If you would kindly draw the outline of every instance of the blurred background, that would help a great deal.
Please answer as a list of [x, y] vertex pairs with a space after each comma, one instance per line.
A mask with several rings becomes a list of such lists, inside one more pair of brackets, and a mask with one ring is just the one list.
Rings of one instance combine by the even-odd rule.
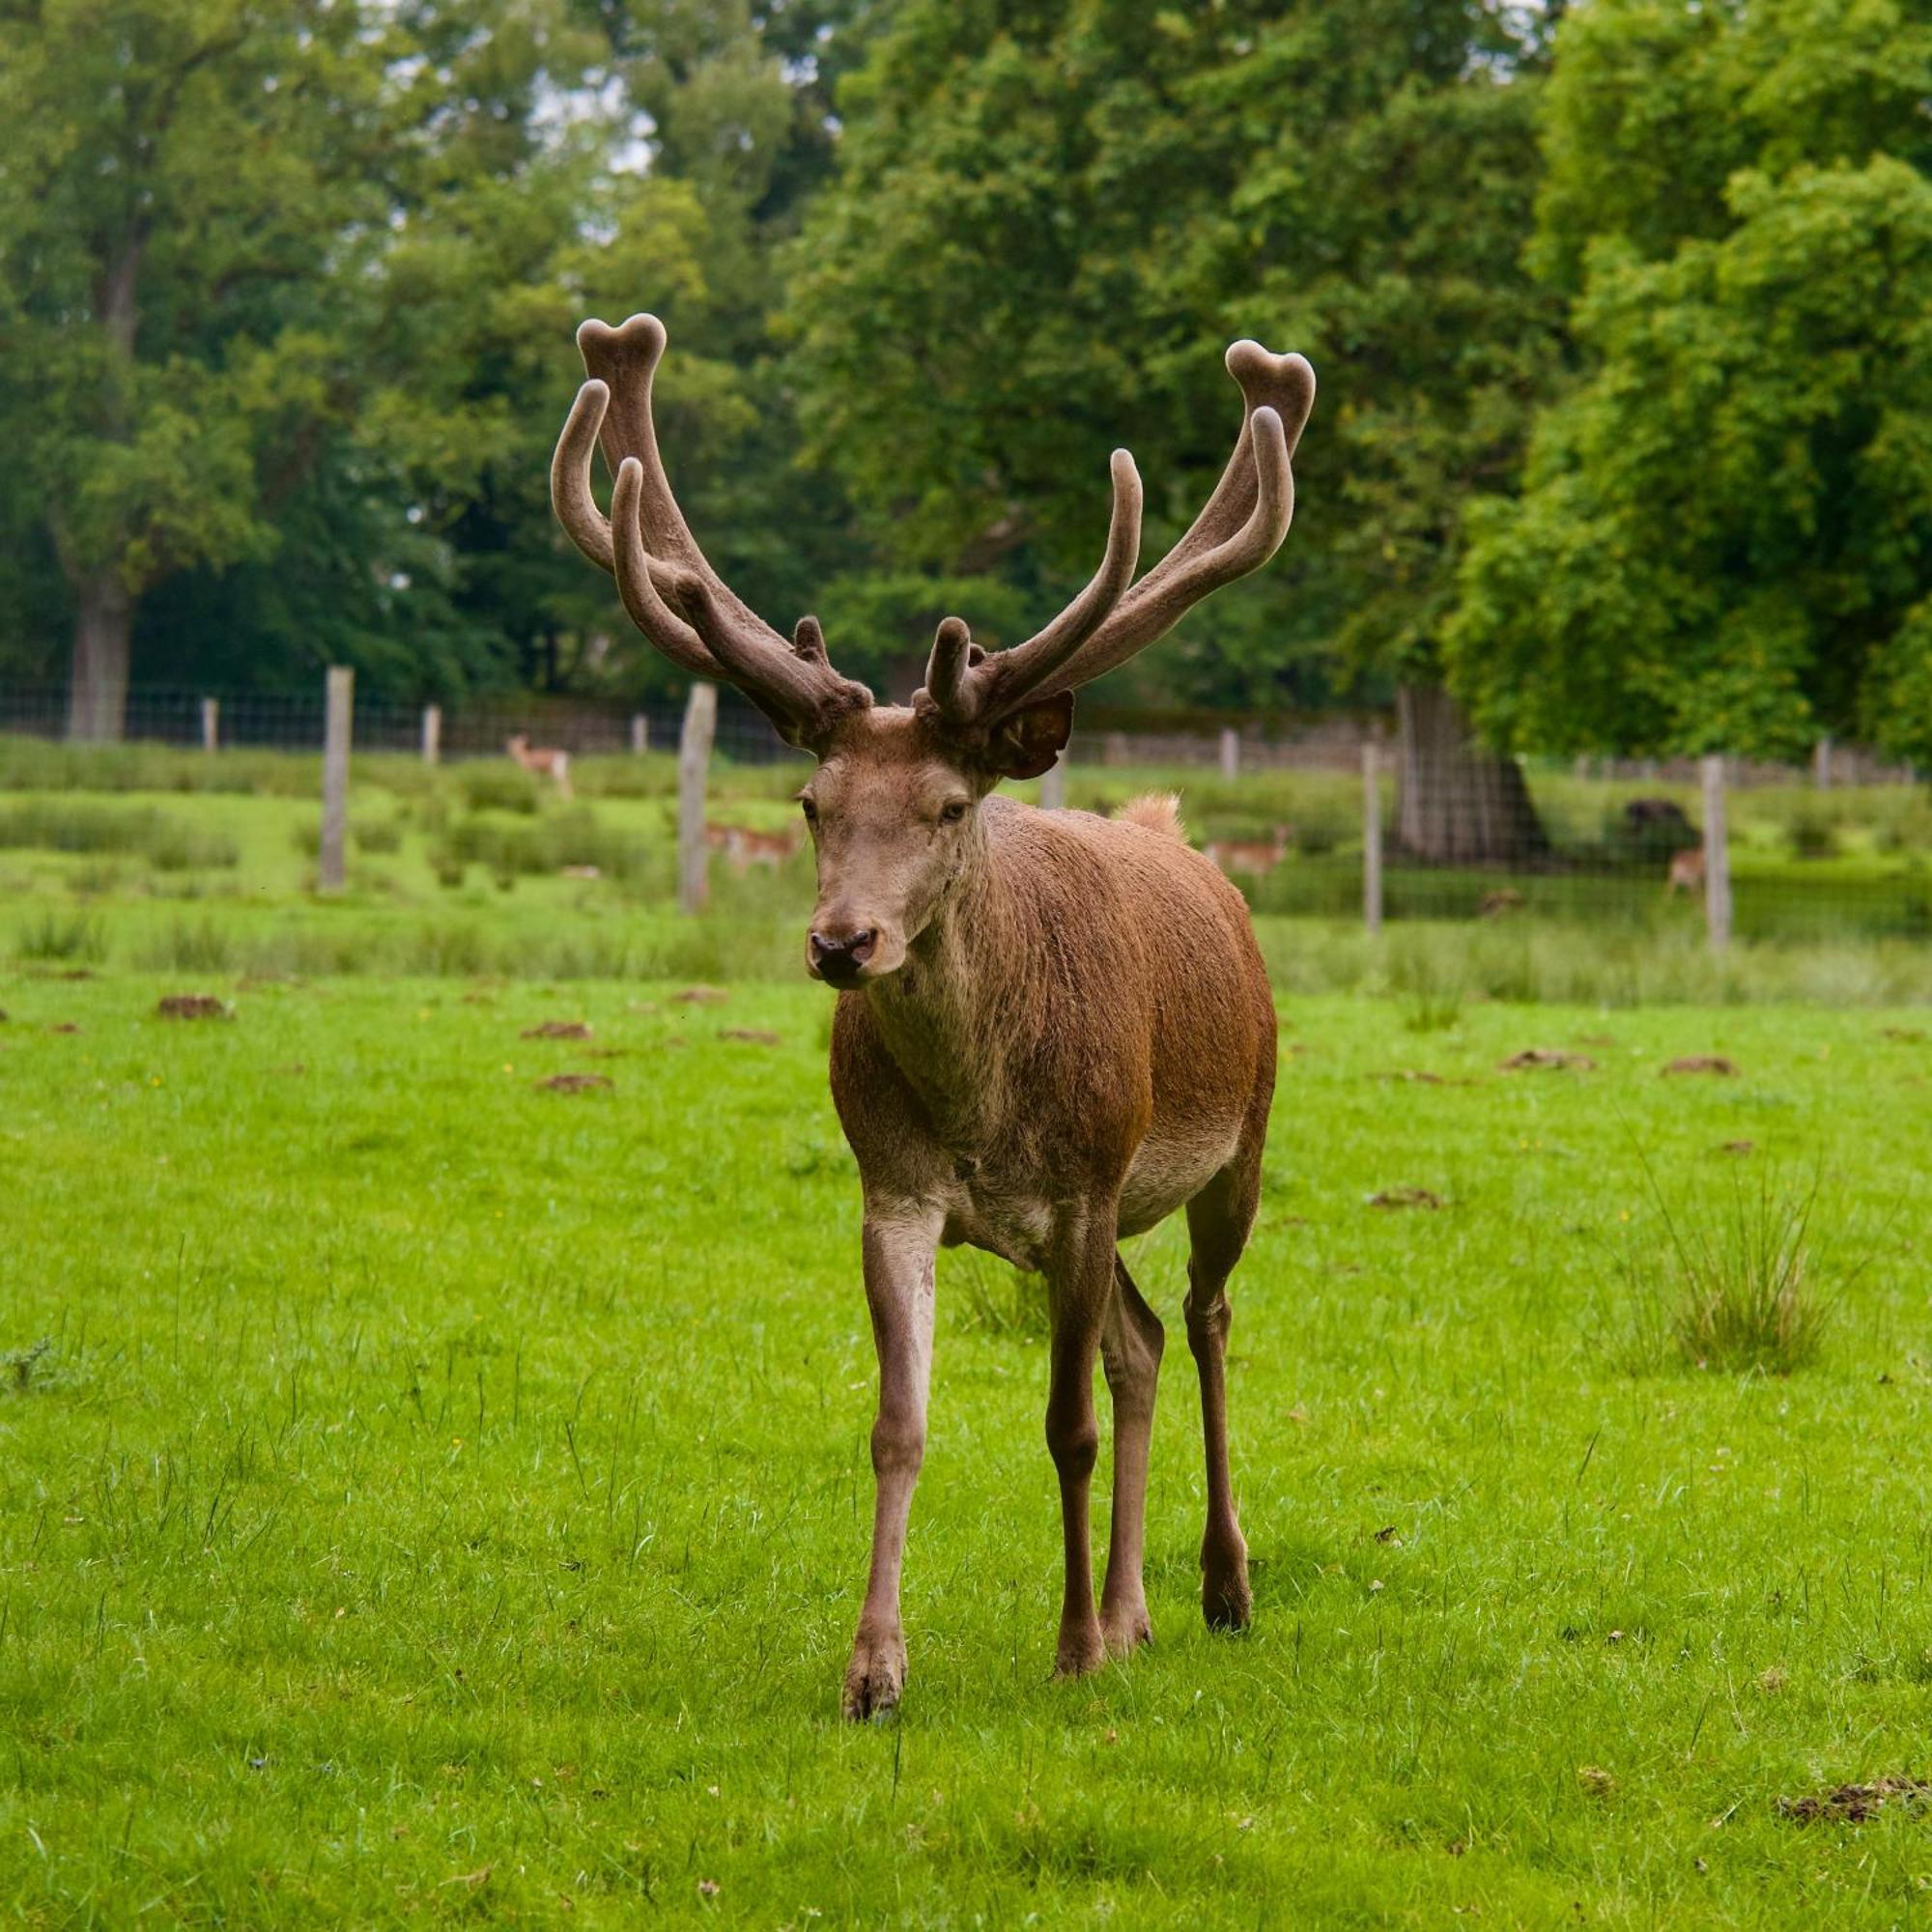
[[[52, 0], [0, 8], [0, 779], [19, 794], [162, 790], [313, 797], [323, 738], [327, 668], [354, 670], [353, 723], [375, 857], [352, 887], [443, 894], [613, 864], [590, 799], [669, 799], [687, 693], [554, 525], [545, 469], [579, 376], [576, 322], [654, 309], [669, 327], [659, 423], [679, 498], [725, 579], [779, 626], [816, 611], [840, 668], [903, 699], [946, 612], [993, 644], [1026, 636], [1084, 581], [1104, 534], [1107, 451], [1129, 443], [1148, 482], [1148, 558], [1177, 537], [1213, 484], [1239, 414], [1220, 351], [1241, 333], [1310, 355], [1321, 381], [1285, 551], [1082, 700], [1065, 783], [1075, 805], [1179, 782], [1193, 827], [1266, 912], [1341, 920], [1547, 918], [1711, 939], [1932, 937], [1932, 810], [1916, 779], [1932, 733], [1932, 23], [1897, 0], [1594, 0], [1567, 7], [1415, 0], [1158, 6], [1144, 0]], [[789, 823], [781, 747], [726, 693], [710, 740], [711, 844]], [[15, 887], [76, 895], [134, 833], [43, 805], [0, 825]], [[495, 810], [404, 767], [489, 758], [534, 818], [578, 826], [509, 864]], [[574, 796], [504, 757], [516, 733], [576, 760]], [[156, 891], [221, 894], [220, 868], [183, 865]], [[669, 807], [625, 836], [669, 839]]]

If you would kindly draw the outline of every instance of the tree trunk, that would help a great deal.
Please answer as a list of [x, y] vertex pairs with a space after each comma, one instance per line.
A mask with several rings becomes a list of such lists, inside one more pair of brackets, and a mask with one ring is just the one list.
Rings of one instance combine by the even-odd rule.
[[1548, 854], [1548, 843], [1517, 761], [1486, 751], [1477, 743], [1464, 711], [1445, 690], [1435, 686], [1403, 685], [1398, 692], [1399, 746], [1399, 844], [1409, 856], [1437, 864], [1477, 865], [1541, 860]]
[[134, 600], [112, 570], [94, 573], [77, 584], [68, 730], [70, 739], [84, 742], [119, 742], [124, 735]]

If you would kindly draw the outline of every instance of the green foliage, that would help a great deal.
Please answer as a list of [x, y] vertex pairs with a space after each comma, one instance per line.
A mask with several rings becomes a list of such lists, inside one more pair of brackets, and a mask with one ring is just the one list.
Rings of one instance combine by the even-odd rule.
[[[1549, 361], [1554, 306], [1517, 267], [1535, 185], [1536, 42], [1513, 15], [1463, 0], [1168, 10], [1074, 0], [1026, 7], [919, 0], [895, 10], [869, 61], [841, 90], [841, 174], [812, 209], [789, 291], [802, 411], [813, 453], [844, 475], [881, 541], [937, 576], [996, 572], [1025, 592], [1035, 624], [1079, 584], [1100, 548], [1109, 446], [1130, 439], [1148, 483], [1148, 557], [1179, 536], [1224, 463], [1239, 406], [1217, 362], [1221, 346], [1242, 332], [1311, 355], [1323, 387], [1300, 460], [1298, 526], [1281, 559], [1250, 583], [1224, 593], [1129, 678], [1220, 703], [1310, 702], [1345, 681], [1430, 671], [1467, 489], [1506, 469]], [[966, 606], [988, 638], [1012, 641], [1016, 613]]]
[[[1551, 167], [1539, 245], [1551, 273], [1576, 285], [1573, 327], [1586, 363], [1579, 383], [1539, 419], [1521, 497], [1478, 505], [1449, 650], [1454, 682], [1489, 733], [1506, 745], [1796, 755], [1822, 731], [1866, 731], [1896, 753], [1932, 751], [1932, 630], [1924, 615], [1932, 580], [1932, 156], [1920, 104], [1932, 76], [1932, 29], [1885, 0], [1845, 7], [1792, 0], [1747, 9], [1683, 10], [1641, 0], [1606, 0], [1570, 15], [1560, 33], [1546, 138]], [[1643, 151], [1626, 178], [1605, 161]]]

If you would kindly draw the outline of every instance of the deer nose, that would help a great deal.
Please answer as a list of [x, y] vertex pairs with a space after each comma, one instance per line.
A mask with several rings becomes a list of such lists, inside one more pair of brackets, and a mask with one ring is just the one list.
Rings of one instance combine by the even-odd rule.
[[854, 977], [872, 955], [877, 942], [876, 930], [867, 926], [842, 935], [812, 929], [809, 941], [813, 967], [826, 979], [832, 980]]

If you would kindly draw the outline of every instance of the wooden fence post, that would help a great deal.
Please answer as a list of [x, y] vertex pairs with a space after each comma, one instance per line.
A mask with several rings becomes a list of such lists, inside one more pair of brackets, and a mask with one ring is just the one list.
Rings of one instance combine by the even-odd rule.
[[1726, 825], [1725, 760], [1721, 754], [1709, 754], [1700, 760], [1703, 793], [1706, 918], [1710, 944], [1714, 952], [1724, 952], [1731, 939], [1733, 911]]
[[696, 914], [703, 908], [707, 896], [708, 875], [705, 831], [706, 781], [717, 718], [716, 686], [698, 681], [692, 686], [684, 717], [678, 753], [678, 901], [681, 912]]
[[1240, 774], [1241, 753], [1240, 739], [1237, 730], [1230, 725], [1221, 729], [1219, 736], [1219, 765], [1221, 780], [1231, 783], [1238, 780]]
[[424, 764], [434, 766], [440, 763], [441, 728], [441, 713], [440, 705], [432, 703], [424, 707], [421, 720], [421, 753]]
[[202, 749], [208, 753], [213, 753], [218, 749], [219, 735], [219, 701], [212, 697], [202, 697], [200, 706]]
[[1372, 938], [1379, 935], [1383, 923], [1382, 837], [1379, 747], [1372, 738], [1362, 746], [1363, 817], [1363, 901], [1365, 927]]
[[344, 886], [350, 754], [353, 720], [354, 670], [334, 666], [327, 670], [327, 694], [323, 811], [318, 868], [318, 888], [326, 892], [340, 890]]
[[1064, 751], [1060, 757], [1039, 779], [1038, 805], [1041, 810], [1055, 810], [1065, 809], [1065, 801], [1067, 753]]
[[1814, 787], [1819, 790], [1829, 790], [1833, 782], [1833, 741], [1828, 735], [1819, 739], [1814, 747], [1813, 765]]
[[649, 744], [648, 717], [641, 712], [632, 715], [630, 723], [630, 741], [631, 751], [634, 755], [642, 756], [647, 753]]

